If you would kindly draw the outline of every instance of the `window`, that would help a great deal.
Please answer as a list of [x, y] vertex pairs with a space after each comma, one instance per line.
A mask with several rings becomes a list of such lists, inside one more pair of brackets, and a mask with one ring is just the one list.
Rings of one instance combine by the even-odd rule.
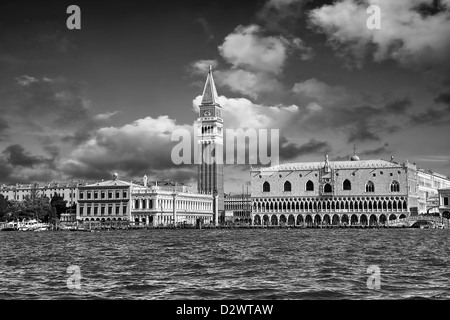
[[120, 206], [116, 206], [115, 211], [116, 214], [120, 214]]
[[79, 195], [81, 200], [82, 199], [84, 198], [84, 193], [82, 192], [81, 191]]
[[105, 192], [101, 192], [101, 199], [105, 199]]
[[135, 209], [139, 209], [139, 200], [135, 200]]
[[95, 216], [98, 212], [98, 207], [96, 206], [94, 206], [94, 214]]
[[343, 183], [343, 190], [351, 190], [351, 182], [349, 180], [345, 180]]
[[87, 208], [87, 215], [90, 215], [91, 213], [91, 208], [89, 205]]
[[444, 205], [447, 206], [449, 205], [449, 198], [448, 197], [444, 197]]
[[91, 199], [91, 192], [87, 192], [87, 199]]
[[290, 192], [292, 191], [292, 187], [290, 182], [288, 181], [287, 180], [284, 184], [284, 191], [286, 192]]
[[373, 192], [375, 191], [375, 187], [373, 182], [372, 181], [368, 181], [365, 188], [366, 190], [366, 192]]
[[127, 205], [124, 205], [123, 208], [123, 214], [126, 214], [127, 212]]
[[111, 215], [112, 213], [112, 205], [108, 206], [108, 214]]
[[263, 188], [263, 192], [270, 192], [270, 184], [266, 181], [265, 183], [264, 181]]
[[84, 208], [82, 207], [80, 207], [80, 215], [83, 215]]
[[110, 190], [108, 193], [108, 199], [112, 199], [113, 198], [113, 194]]
[[306, 184], [306, 191], [314, 191], [314, 184], [310, 179]]
[[127, 191], [123, 191], [123, 198], [127, 198]]
[[332, 191], [332, 187], [331, 185], [327, 183], [326, 185], [325, 183], [324, 189], [324, 193], [331, 193]]
[[120, 198], [120, 192], [118, 191], [116, 191], [115, 196], [116, 199]]
[[395, 181], [394, 180], [391, 184], [390, 188], [391, 192], [399, 192], [400, 190], [400, 186], [399, 182]]
[[97, 199], [98, 197], [98, 192], [94, 192], [94, 199]]

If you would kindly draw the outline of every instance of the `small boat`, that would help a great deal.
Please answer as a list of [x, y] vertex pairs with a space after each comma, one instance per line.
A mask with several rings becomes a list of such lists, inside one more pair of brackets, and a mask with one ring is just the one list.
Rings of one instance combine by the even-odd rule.
[[35, 219], [25, 221], [24, 219], [23, 221], [18, 223], [18, 230], [21, 231], [34, 231], [38, 229], [41, 231], [48, 230], [49, 226], [48, 224], [40, 222]]

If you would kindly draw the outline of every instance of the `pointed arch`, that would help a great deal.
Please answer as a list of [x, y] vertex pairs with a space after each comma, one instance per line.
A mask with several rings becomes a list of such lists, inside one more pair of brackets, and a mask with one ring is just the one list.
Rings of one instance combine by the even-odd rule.
[[306, 186], [305, 190], [308, 191], [314, 191], [314, 183], [310, 180], [308, 180], [306, 184]]
[[375, 186], [373, 182], [372, 181], [368, 181], [366, 184], [365, 188], [367, 193], [371, 192], [370, 193], [376, 192], [375, 191]]
[[393, 192], [400, 192], [400, 185], [398, 181], [394, 180], [394, 182], [393, 180], [390, 186], [390, 191]]
[[326, 184], [325, 185], [323, 191], [325, 193], [332, 193], [332, 186], [328, 183]]
[[290, 214], [288, 218], [288, 225], [294, 225], [295, 223], [295, 218], [293, 214]]
[[270, 192], [270, 186], [269, 182], [265, 181], [263, 184], [263, 192]]

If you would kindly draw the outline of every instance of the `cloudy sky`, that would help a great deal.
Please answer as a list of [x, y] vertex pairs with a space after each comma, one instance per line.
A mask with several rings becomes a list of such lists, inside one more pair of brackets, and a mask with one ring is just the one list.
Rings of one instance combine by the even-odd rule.
[[[130, 179], [148, 175], [150, 179], [174, 179], [196, 186], [196, 167], [173, 165], [170, 156], [174, 142], [170, 141], [171, 133], [178, 128], [190, 129], [197, 117], [196, 105], [201, 95], [209, 64], [214, 67], [214, 76], [222, 105], [226, 128], [280, 128], [280, 162], [321, 161], [327, 153], [331, 160], [342, 160], [352, 153], [355, 144], [362, 159], [390, 159], [392, 154], [397, 161], [415, 162], [419, 167], [450, 175], [450, 0], [355, 0], [325, 1], [291, 0], [214, 0], [164, 1], [160, 4], [132, 0], [125, 2], [95, 1], [35, 1], [31, 2], [4, 1], [0, 2], [0, 183], [19, 183], [79, 179], [108, 179], [113, 170], [118, 170], [122, 178]], [[238, 192], [248, 178], [249, 166], [225, 166], [226, 192]], [[68, 30], [66, 9], [71, 3], [81, 7], [81, 30]], [[367, 8], [372, 3], [381, 8], [381, 31], [366, 28]]]

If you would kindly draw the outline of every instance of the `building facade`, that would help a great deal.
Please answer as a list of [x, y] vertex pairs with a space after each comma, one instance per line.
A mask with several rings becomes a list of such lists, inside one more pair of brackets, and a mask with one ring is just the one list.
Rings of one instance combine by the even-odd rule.
[[77, 203], [77, 188], [84, 183], [81, 182], [54, 182], [46, 184], [27, 184], [5, 185], [0, 186], [0, 192], [3, 196], [9, 200], [22, 201], [28, 196], [29, 196], [34, 192], [36, 192], [38, 196], [44, 196], [51, 199], [55, 193], [64, 198], [67, 202], [67, 207], [71, 207], [73, 205]]
[[79, 202], [77, 208], [77, 220], [87, 222], [102, 222], [125, 221], [133, 222], [137, 225], [154, 226], [163, 226], [181, 224], [194, 225], [200, 221], [204, 224], [210, 224], [213, 219], [213, 195], [194, 193], [185, 186], [168, 187], [160, 186], [148, 186], [146, 176], [143, 185], [119, 180], [115, 173], [112, 180], [104, 181], [97, 183], [79, 187], [78, 194]]
[[199, 147], [199, 153], [198, 158], [201, 162], [198, 166], [198, 192], [204, 194], [217, 194], [217, 203], [218, 209], [214, 208], [214, 212], [218, 211], [214, 219], [218, 224], [218, 215], [224, 211], [224, 189], [223, 166], [222, 161], [219, 162], [214, 159], [223, 156], [223, 129], [222, 108], [219, 103], [218, 96], [213, 77], [211, 66], [209, 71], [203, 92], [202, 101], [199, 107], [199, 116], [198, 120], [199, 126], [197, 135]]
[[250, 194], [225, 194], [224, 200], [225, 212], [225, 217], [224, 222], [243, 223], [251, 223], [251, 216], [252, 202]]
[[450, 219], [450, 188], [446, 188], [444, 189], [440, 189], [438, 193], [439, 203], [439, 212], [440, 216], [445, 218]]
[[443, 189], [450, 188], [450, 182], [449, 178], [441, 174], [434, 172], [430, 170], [418, 169], [418, 173], [419, 207], [418, 209], [420, 214], [431, 213], [439, 213], [439, 189]]
[[328, 225], [378, 225], [383, 224], [388, 220], [406, 217], [411, 214], [418, 214], [417, 168], [414, 164], [390, 162], [382, 160], [360, 160], [356, 153], [349, 161], [329, 161], [327, 156], [323, 162], [283, 164], [275, 167], [252, 169], [252, 217], [254, 225]]

